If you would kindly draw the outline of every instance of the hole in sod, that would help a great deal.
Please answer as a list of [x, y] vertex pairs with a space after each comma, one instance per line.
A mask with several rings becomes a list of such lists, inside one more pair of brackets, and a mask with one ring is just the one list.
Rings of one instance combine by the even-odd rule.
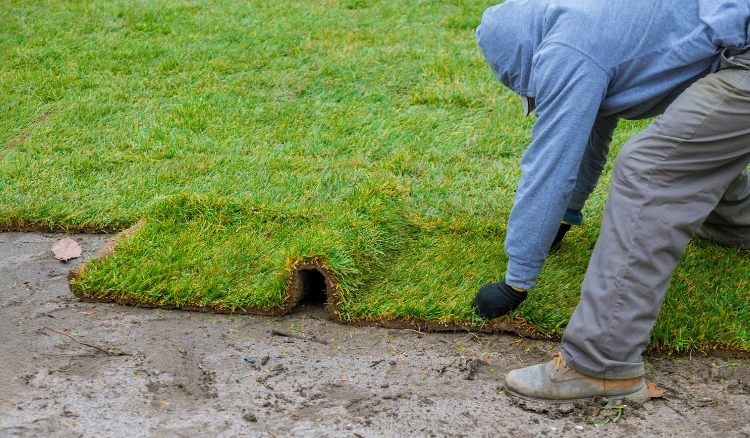
[[300, 269], [297, 274], [299, 275], [299, 283], [301, 287], [301, 294], [302, 298], [300, 302], [302, 304], [317, 305], [325, 305], [327, 302], [327, 288], [325, 275], [317, 269]]

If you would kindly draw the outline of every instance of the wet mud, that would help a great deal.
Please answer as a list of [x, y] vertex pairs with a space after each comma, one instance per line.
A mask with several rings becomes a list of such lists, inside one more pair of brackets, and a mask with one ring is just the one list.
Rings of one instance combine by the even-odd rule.
[[[331, 321], [322, 305], [305, 304], [286, 316], [246, 316], [132, 307], [117, 304], [82, 302], [68, 291], [66, 275], [84, 259], [57, 262], [49, 249], [61, 234], [0, 232], [0, 371], [4, 385], [0, 395], [0, 436], [127, 437], [319, 437], [672, 436], [750, 436], [750, 364], [745, 358], [697, 353], [684, 356], [647, 356], [648, 379], [668, 391], [663, 398], [619, 409], [606, 408], [619, 402], [605, 399], [567, 405], [547, 405], [510, 399], [502, 390], [504, 374], [513, 369], [549, 360], [559, 349], [558, 343], [522, 338], [516, 335], [461, 332], [424, 333], [414, 330], [343, 326]], [[91, 256], [107, 242], [107, 235], [72, 235], [83, 246], [84, 257]], [[68, 334], [86, 346], [45, 327]]]

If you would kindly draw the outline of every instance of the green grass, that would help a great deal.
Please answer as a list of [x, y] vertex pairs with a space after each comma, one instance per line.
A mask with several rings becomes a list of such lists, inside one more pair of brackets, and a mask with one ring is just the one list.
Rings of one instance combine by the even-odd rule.
[[[494, 79], [473, 37], [482, 12], [492, 1], [462, 0], [438, 1], [361, 0], [301, 1], [52, 1], [42, 2], [5, 1], [0, 6], [0, 227], [13, 228], [119, 229], [146, 217], [146, 225], [124, 241], [112, 258], [89, 265], [76, 287], [94, 297], [125, 297], [152, 304], [272, 309], [283, 304], [290, 268], [298, 260], [325, 263], [336, 276], [342, 298], [336, 310], [344, 320], [403, 317], [425, 319], [435, 323], [477, 324], [468, 305], [480, 284], [501, 279], [507, 262], [503, 248], [507, 219], [520, 173], [518, 161], [528, 142], [533, 118], [521, 118], [519, 100]], [[750, 309], [748, 305], [750, 258], [705, 243], [693, 242], [677, 270], [652, 338], [652, 346], [680, 349], [722, 347], [750, 350]], [[551, 255], [537, 288], [515, 315], [545, 334], [561, 334], [577, 302], [580, 285], [596, 239], [610, 169], [586, 208], [586, 225], [573, 230], [560, 250]], [[615, 151], [645, 123], [623, 123], [616, 134]], [[34, 122], [49, 111], [50, 116], [36, 127]]]

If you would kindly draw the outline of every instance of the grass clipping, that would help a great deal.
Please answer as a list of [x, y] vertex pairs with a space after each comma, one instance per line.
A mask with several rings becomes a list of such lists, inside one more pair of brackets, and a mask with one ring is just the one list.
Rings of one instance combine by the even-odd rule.
[[[162, 199], [152, 209], [148, 220], [128, 232], [105, 257], [92, 259], [71, 277], [71, 288], [79, 298], [150, 306], [254, 314], [279, 314], [289, 312], [306, 295], [304, 272], [316, 271], [324, 276], [328, 310], [335, 319], [350, 323], [441, 330], [469, 329], [480, 331], [510, 330], [537, 337], [559, 337], [577, 302], [581, 276], [571, 275], [570, 263], [581, 265], [581, 257], [564, 250], [551, 255], [552, 262], [529, 300], [512, 315], [487, 323], [474, 317], [469, 304], [481, 284], [494, 280], [507, 262], [503, 258], [504, 224], [454, 221], [449, 223], [429, 222], [409, 213], [400, 202], [404, 194], [398, 187], [377, 184], [352, 191], [337, 208], [314, 208], [290, 211], [212, 196], [178, 195]], [[739, 293], [719, 293], [735, 269], [731, 264], [734, 253], [728, 251], [727, 277], [718, 283], [698, 285], [689, 273], [701, 270], [701, 255], [717, 261], [713, 251], [727, 251], [698, 241], [688, 248], [689, 260], [678, 268], [660, 318], [652, 334], [652, 347], [674, 350], [721, 348], [748, 350], [747, 322], [749, 317], [742, 280], [737, 284]]]

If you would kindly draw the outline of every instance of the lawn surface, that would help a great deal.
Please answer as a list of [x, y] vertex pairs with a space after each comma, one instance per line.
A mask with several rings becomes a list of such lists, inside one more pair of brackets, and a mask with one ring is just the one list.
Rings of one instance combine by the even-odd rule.
[[[501, 280], [507, 261], [503, 248], [505, 228], [520, 174], [518, 162], [528, 141], [533, 118], [521, 118], [520, 101], [494, 79], [474, 40], [474, 30], [489, 1], [429, 1], [346, 0], [334, 1], [53, 1], [5, 1], [0, 6], [0, 228], [123, 229], [145, 217], [147, 224], [121, 243], [113, 257], [90, 264], [75, 286], [92, 297], [127, 298], [151, 304], [272, 309], [284, 304], [291, 266], [301, 261], [322, 263], [335, 274], [341, 299], [336, 310], [343, 320], [404, 317], [451, 324], [483, 324], [473, 316], [469, 305], [480, 284]], [[725, 347], [750, 350], [749, 257], [695, 240], [690, 244], [676, 273], [652, 336], [652, 345], [678, 349]], [[610, 168], [585, 209], [585, 225], [570, 232], [560, 250], [550, 256], [538, 286], [514, 316], [546, 334], [561, 334], [579, 298], [578, 291], [597, 236]], [[613, 153], [645, 123], [622, 123], [616, 134]]]

